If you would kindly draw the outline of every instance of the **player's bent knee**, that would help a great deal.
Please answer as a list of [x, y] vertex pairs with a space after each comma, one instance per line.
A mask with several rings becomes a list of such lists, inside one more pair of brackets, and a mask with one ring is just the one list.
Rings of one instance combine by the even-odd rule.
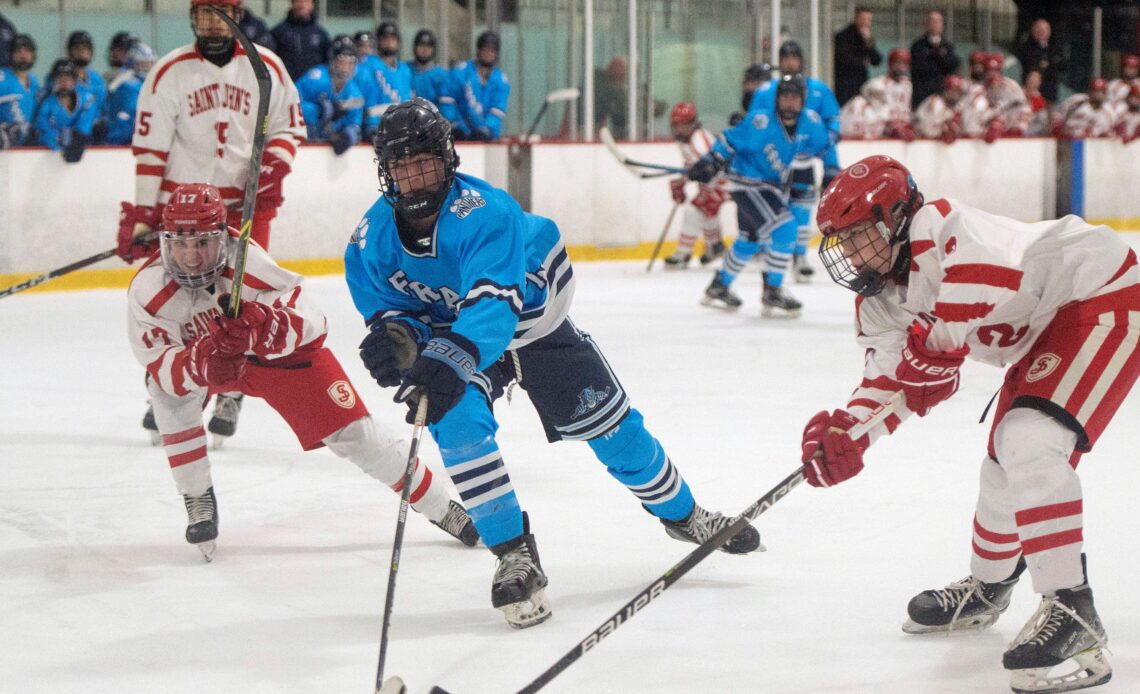
[[1037, 409], [1018, 407], [1008, 411], [995, 429], [994, 444], [998, 462], [1008, 475], [1033, 474], [1033, 469], [1052, 462], [1068, 467], [1068, 461], [1075, 448], [1077, 437], [1075, 433], [1055, 418]]
[[357, 465], [363, 472], [387, 485], [395, 484], [404, 472], [406, 443], [398, 439], [385, 439], [381, 437], [374, 422], [369, 415], [356, 420], [323, 439], [323, 443], [336, 455]]
[[644, 426], [643, 418], [639, 411], [631, 408], [627, 415], [612, 429], [605, 434], [587, 442], [601, 462], [616, 472], [629, 473], [638, 471], [653, 461], [658, 447], [657, 442]]

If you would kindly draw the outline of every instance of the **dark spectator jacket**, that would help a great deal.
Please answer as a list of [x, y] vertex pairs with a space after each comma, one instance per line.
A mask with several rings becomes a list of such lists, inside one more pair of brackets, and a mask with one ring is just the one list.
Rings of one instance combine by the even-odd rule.
[[1042, 80], [1040, 90], [1043, 97], [1050, 103], [1056, 102], [1058, 97], [1059, 71], [1063, 70], [1063, 58], [1059, 50], [1055, 48], [1052, 42], [1046, 47], [1042, 47], [1035, 41], [1030, 38], [1018, 47], [1017, 56], [1022, 66], [1022, 82], [1024, 82], [1024, 73], [1035, 69], [1041, 72]]
[[960, 60], [952, 44], [944, 38], [937, 47], [930, 42], [927, 36], [923, 35], [911, 45], [911, 80], [913, 85], [912, 100], [912, 109], [917, 109], [918, 105], [926, 98], [941, 91], [941, 84], [944, 78], [957, 70]]
[[286, 19], [272, 29], [272, 35], [276, 43], [276, 52], [281, 58], [290, 77], [295, 81], [311, 68], [322, 64], [326, 61], [331, 42], [327, 32], [317, 23], [315, 14], [305, 21], [294, 18], [291, 10]]
[[857, 94], [869, 75], [867, 64], [878, 66], [882, 61], [883, 55], [876, 49], [873, 36], [869, 45], [864, 42], [853, 22], [846, 28], [836, 34], [834, 38], [834, 82], [836, 99], [841, 106]]
[[247, 8], [246, 8], [239, 26], [242, 30], [253, 42], [276, 52], [276, 42], [267, 24], [260, 18], [255, 15]]
[[6, 18], [0, 13], [0, 67], [8, 66], [10, 61], [10, 43], [17, 33], [15, 26]]

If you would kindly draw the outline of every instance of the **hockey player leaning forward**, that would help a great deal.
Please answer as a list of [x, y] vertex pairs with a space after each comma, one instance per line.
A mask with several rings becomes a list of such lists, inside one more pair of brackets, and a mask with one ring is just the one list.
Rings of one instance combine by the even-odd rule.
[[[417, 97], [386, 112], [375, 140], [382, 196], [365, 215], [346, 250], [346, 277], [354, 303], [372, 330], [361, 344], [361, 358], [380, 386], [398, 386], [396, 401], [415, 401], [414, 393], [423, 391], [429, 399], [428, 426], [482, 540], [499, 558], [492, 585], [492, 602], [515, 628], [537, 625], [552, 614], [543, 590], [547, 584], [526, 515], [522, 512], [495, 439], [497, 424], [490, 405], [512, 381], [527, 391], [539, 414], [549, 440], [586, 441], [603, 464], [676, 539], [701, 543], [733, 520], [698, 506], [680, 473], [646, 427], [596, 345], [567, 317], [575, 281], [561, 236], [551, 220], [524, 212], [508, 194], [475, 177], [459, 173], [450, 124], [430, 102]], [[760, 548], [760, 534], [750, 525], [720, 548], [729, 553], [748, 553]]]
[[[1090, 687], [1108, 681], [1112, 671], [1105, 655], [1106, 635], [1094, 606], [1084, 564], [1081, 484], [1075, 470], [1082, 453], [1090, 451], [1140, 374], [1140, 270], [1135, 252], [1105, 226], [1094, 227], [1073, 216], [1028, 225], [990, 214], [951, 199], [926, 203], [906, 168], [887, 156], [872, 156], [843, 171], [824, 192], [817, 218], [823, 239], [819, 254], [833, 281], [860, 294], [856, 301], [857, 343], [867, 351], [863, 378], [844, 410], [818, 412], [807, 424], [802, 441], [806, 480], [814, 486], [828, 487], [856, 475], [863, 467], [863, 452], [877, 437], [894, 431], [911, 412], [923, 416], [958, 389], [959, 369], [967, 356], [992, 365], [1010, 365], [1000, 391], [981, 476], [973, 527], [971, 575], [940, 590], [923, 591], [910, 601], [904, 632], [921, 633], [985, 628], [1008, 607], [1012, 590], [1026, 567], [1043, 601], [1002, 659], [1017, 692], [1053, 692]], [[905, 393], [905, 409], [856, 442], [844, 432], [897, 390]]]

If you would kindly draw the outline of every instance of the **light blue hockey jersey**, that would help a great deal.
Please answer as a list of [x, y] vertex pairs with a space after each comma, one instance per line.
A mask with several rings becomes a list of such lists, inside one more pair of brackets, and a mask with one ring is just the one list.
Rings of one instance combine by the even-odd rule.
[[12, 145], [23, 145], [31, 130], [36, 101], [40, 91], [40, 81], [34, 73], [28, 73], [29, 84], [26, 89], [11, 68], [0, 68], [0, 125], [4, 125], [13, 139]]
[[[825, 166], [838, 168], [838, 158], [835, 145], [840, 139], [840, 107], [831, 89], [823, 82], [815, 78], [805, 77], [807, 90], [803, 108], [816, 112], [821, 117], [831, 139], [831, 145], [822, 157]], [[749, 106], [749, 116], [757, 111], [764, 111], [770, 114], [776, 114], [776, 90], [779, 80], [772, 80], [755, 90]]]
[[446, 102], [454, 105], [453, 80], [447, 69], [435, 63], [424, 69], [417, 69], [420, 65], [414, 61], [405, 61], [412, 74], [412, 89], [414, 96], [422, 97], [432, 102], [439, 108]]
[[460, 135], [465, 138], [483, 129], [491, 139], [498, 139], [502, 133], [502, 122], [505, 118], [510, 90], [510, 84], [502, 70], [496, 65], [491, 71], [485, 83], [480, 79], [476, 61], [470, 60], [456, 64], [452, 70], [456, 93], [456, 102]]
[[353, 144], [360, 141], [364, 115], [365, 99], [354, 79], [347, 80], [339, 92], [335, 91], [327, 65], [319, 65], [307, 71], [296, 83], [301, 102], [302, 113], [308, 129], [308, 140], [312, 142], [328, 140], [334, 133], [346, 133]]
[[761, 181], [782, 187], [787, 181], [793, 159], [798, 156], [816, 157], [822, 155], [832, 143], [818, 113], [804, 108], [796, 124], [794, 136], [790, 136], [776, 115], [764, 111], [750, 112], [746, 118], [728, 130], [714, 144], [711, 149], [727, 159], [729, 172], [745, 178]]
[[518, 348], [551, 333], [567, 317], [574, 287], [571, 264], [556, 224], [547, 218], [525, 212], [509, 194], [476, 177], [457, 173], [431, 237], [419, 248], [408, 250], [398, 236], [393, 207], [383, 196], [371, 207], [352, 235], [345, 254], [346, 278], [355, 306], [368, 324], [381, 319], [405, 320], [417, 330], [424, 341], [430, 337], [430, 328], [450, 328], [478, 346], [480, 371], [496, 361], [507, 348]]
[[71, 140], [72, 133], [77, 132], [90, 138], [95, 120], [99, 113], [94, 96], [88, 92], [76, 89], [76, 109], [70, 112], [58, 99], [54, 93], [46, 93], [38, 107], [34, 125], [38, 135], [38, 143], [56, 151], [67, 147]]
[[136, 116], [138, 96], [144, 81], [130, 71], [123, 71], [112, 83], [106, 105], [106, 114], [108, 122], [108, 130], [106, 140], [107, 144], [118, 145], [129, 145], [132, 141]]

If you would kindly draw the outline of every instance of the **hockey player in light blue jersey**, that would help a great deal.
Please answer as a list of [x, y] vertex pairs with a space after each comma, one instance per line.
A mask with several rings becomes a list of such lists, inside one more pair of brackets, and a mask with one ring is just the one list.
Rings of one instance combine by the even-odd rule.
[[444, 110], [450, 108], [454, 113], [455, 103], [453, 80], [448, 70], [435, 62], [436, 38], [429, 29], [421, 29], [415, 34], [413, 49], [415, 59], [405, 62], [412, 72], [412, 89], [414, 95], [428, 100], [435, 104], [444, 116], [452, 120]]
[[384, 111], [412, 97], [412, 73], [410, 68], [399, 60], [401, 38], [396, 24], [386, 21], [378, 25], [375, 38], [378, 54], [364, 56], [361, 61], [361, 67], [355, 80], [363, 93], [365, 101], [364, 131], [370, 137], [377, 127]]
[[822, 154], [831, 143], [828, 132], [818, 114], [803, 107], [806, 88], [803, 76], [790, 74], [781, 77], [776, 87], [777, 103], [775, 114], [755, 111], [735, 126], [725, 131], [712, 150], [691, 167], [688, 178], [702, 182], [712, 180], [725, 166], [738, 184], [731, 194], [737, 205], [740, 234], [706, 291], [701, 303], [720, 308], [736, 309], [743, 303], [730, 289], [730, 285], [752, 257], [766, 248], [767, 273], [762, 299], [762, 314], [797, 317], [802, 304], [783, 289], [783, 282], [796, 242], [796, 221], [788, 210], [785, 190], [790, 176], [792, 162], [796, 156], [816, 157]]
[[36, 106], [34, 124], [39, 144], [60, 152], [67, 163], [75, 163], [79, 161], [92, 138], [92, 129], [98, 114], [98, 108], [94, 95], [77, 88], [77, 69], [66, 59], [61, 58], [54, 62], [48, 77], [51, 91], [44, 94]]
[[477, 38], [477, 59], [458, 63], [452, 70], [458, 116], [454, 119], [457, 124], [457, 138], [463, 140], [491, 141], [501, 137], [510, 90], [510, 85], [504, 73], [497, 65], [500, 49], [500, 40], [497, 32], [485, 31]]
[[[396, 400], [413, 403], [421, 392], [428, 398], [428, 424], [447, 469], [481, 537], [499, 559], [492, 585], [492, 602], [515, 628], [530, 627], [552, 614], [543, 589], [547, 583], [526, 514], [522, 512], [495, 439], [497, 424], [490, 405], [512, 381], [526, 390], [541, 418], [548, 440], [586, 441], [607, 470], [677, 539], [703, 543], [734, 520], [698, 506], [679, 471], [647, 428], [594, 341], [571, 321], [568, 314], [575, 284], [572, 267], [555, 223], [522, 210], [510, 195], [480, 179], [454, 171], [458, 164], [450, 124], [431, 103], [417, 97], [386, 112], [374, 141], [383, 195], [365, 215], [345, 251], [346, 278], [354, 303], [371, 330], [361, 345], [361, 358], [380, 386], [398, 386]], [[720, 548], [729, 553], [748, 553], [760, 548], [759, 532], [748, 525]]]
[[[790, 209], [797, 222], [797, 241], [794, 252], [795, 280], [800, 283], [809, 283], [815, 271], [806, 260], [807, 246], [812, 234], [811, 214], [818, 198], [812, 157], [800, 156], [793, 161], [790, 183]], [[804, 108], [816, 112], [821, 118], [831, 138], [831, 146], [822, 154], [824, 188], [841, 169], [835, 145], [840, 140], [840, 108], [832, 90], [823, 82], [805, 75], [806, 91]], [[795, 41], [786, 41], [779, 49], [779, 68], [783, 74], [802, 74], [804, 60], [801, 47]], [[769, 82], [754, 93], [749, 106], [749, 112], [761, 111], [776, 114], [775, 82]]]
[[131, 144], [135, 127], [138, 96], [147, 74], [158, 58], [152, 49], [146, 44], [136, 40], [128, 51], [123, 66], [109, 86], [109, 94], [106, 107], [106, 114], [108, 123], [107, 144], [118, 145], [127, 145]]
[[308, 129], [308, 142], [328, 142], [338, 156], [361, 140], [365, 100], [353, 78], [356, 69], [357, 49], [354, 40], [348, 35], [339, 35], [332, 41], [328, 63], [310, 69], [296, 83], [301, 102], [302, 113]]
[[26, 34], [17, 34], [12, 40], [10, 46], [10, 66], [0, 68], [0, 149], [26, 144], [32, 132], [32, 120], [40, 90], [40, 80], [31, 70], [36, 60], [36, 45], [33, 38]]

